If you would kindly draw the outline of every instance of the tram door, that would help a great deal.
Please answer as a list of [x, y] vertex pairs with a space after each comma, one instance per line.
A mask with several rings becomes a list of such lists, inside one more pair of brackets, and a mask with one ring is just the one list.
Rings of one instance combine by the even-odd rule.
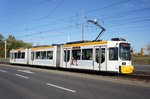
[[99, 46], [95, 47], [95, 53], [94, 66], [94, 70], [105, 71], [107, 71], [107, 62], [106, 64], [107, 60], [107, 54], [106, 56], [107, 51], [106, 53], [107, 49], [106, 51], [107, 47], [105, 46]]
[[31, 52], [31, 60], [30, 64], [33, 64], [35, 53], [33, 52]]
[[29, 52], [28, 56], [28, 60], [30, 65], [33, 65], [33, 63], [35, 56], [35, 52], [30, 49], [29, 50], [28, 54]]
[[66, 68], [70, 68], [70, 54], [71, 56], [70, 51], [71, 53], [70, 49], [64, 49], [64, 58], [63, 67]]

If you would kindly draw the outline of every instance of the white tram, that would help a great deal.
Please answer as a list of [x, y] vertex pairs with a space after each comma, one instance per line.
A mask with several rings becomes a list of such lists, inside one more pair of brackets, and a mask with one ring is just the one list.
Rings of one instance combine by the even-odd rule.
[[[62, 45], [46, 46], [30, 48], [31, 49], [26, 49], [27, 51], [25, 54], [24, 60], [24, 64], [34, 65], [45, 66], [50, 66], [58, 68], [62, 68], [79, 69], [84, 69], [98, 71], [114, 72], [126, 74], [131, 73], [133, 72], [134, 68], [131, 64], [131, 50], [130, 43], [127, 42], [123, 39], [115, 38], [117, 39], [113, 39], [110, 41], [86, 41], [76, 42], [72, 42]], [[18, 54], [16, 54], [17, 50], [11, 50], [10, 53], [10, 63], [17, 63], [22, 64], [23, 62], [22, 62], [17, 58], [16, 58]], [[19, 53], [20, 52], [18, 49], [18, 52]]]

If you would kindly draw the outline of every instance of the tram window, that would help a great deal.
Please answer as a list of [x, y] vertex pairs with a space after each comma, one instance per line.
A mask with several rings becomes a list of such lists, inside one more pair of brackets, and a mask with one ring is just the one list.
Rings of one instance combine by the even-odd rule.
[[112, 48], [109, 48], [109, 60], [118, 60], [118, 48], [116, 47]]
[[46, 59], [46, 51], [42, 51], [41, 54], [41, 59]]
[[10, 57], [12, 61], [13, 58], [13, 53], [10, 53]]
[[18, 58], [21, 58], [21, 52], [18, 52]]
[[65, 50], [64, 53], [64, 61], [67, 62], [69, 61], [70, 57], [70, 50]]
[[40, 59], [40, 52], [36, 52], [36, 59]]
[[22, 52], [21, 54], [21, 58], [23, 58], [24, 60], [25, 56], [25, 52]]
[[120, 43], [119, 46], [119, 55], [121, 60], [131, 60], [131, 49], [130, 44], [126, 43]]
[[[101, 51], [101, 62], [102, 64], [105, 60], [105, 48], [102, 48]], [[100, 56], [99, 52], [99, 48], [97, 48], [96, 51], [96, 62], [99, 63], [99, 56]]]
[[18, 58], [18, 54], [16, 53], [14, 53], [15, 57], [15, 59]]
[[47, 51], [47, 59], [53, 59], [53, 51]]
[[93, 53], [92, 49], [83, 49], [82, 52], [82, 60], [92, 60], [92, 51]]
[[78, 60], [80, 60], [81, 50], [72, 50], [72, 58]]
[[34, 52], [31, 52], [31, 60], [34, 60]]

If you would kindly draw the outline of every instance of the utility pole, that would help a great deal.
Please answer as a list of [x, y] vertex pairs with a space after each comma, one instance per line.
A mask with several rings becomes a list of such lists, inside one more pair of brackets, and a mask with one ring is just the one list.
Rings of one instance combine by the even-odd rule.
[[84, 23], [82, 23], [82, 42], [84, 39]]
[[84, 11], [83, 10], [82, 17], [82, 42], [84, 39], [84, 31], [85, 19]]
[[7, 42], [5, 38], [5, 60], [7, 57]]
[[68, 42], [70, 42], [70, 36], [68, 34]]

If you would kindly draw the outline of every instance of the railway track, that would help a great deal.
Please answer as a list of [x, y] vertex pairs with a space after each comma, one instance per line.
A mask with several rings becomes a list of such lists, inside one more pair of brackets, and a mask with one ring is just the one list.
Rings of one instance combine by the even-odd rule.
[[116, 78], [119, 79], [123, 79], [135, 81], [140, 81], [148, 83], [150, 83], [150, 72], [141, 72], [137, 71], [131, 74], [122, 74], [114, 73], [104, 72], [94, 71], [90, 71], [86, 70], [88, 71], [82, 70], [74, 70], [70, 69], [72, 70], [65, 70], [63, 71], [68, 71], [82, 73], [94, 75], [97, 75], [110, 77], [116, 79]]
[[[101, 72], [95, 71], [81, 70], [67, 69], [68, 70], [64, 69], [62, 69], [60, 70], [73, 72], [84, 73], [88, 74], [97, 75], [106, 76], [119, 79], [124, 79], [136, 81], [142, 81], [148, 83], [150, 83], [150, 72], [136, 71], [132, 74], [120, 74], [116, 73], [115, 75], [115, 73]], [[6, 64], [8, 64], [7, 62]], [[42, 68], [41, 66], [40, 68]], [[54, 69], [53, 67], [52, 69]]]
[[148, 83], [150, 83], [150, 73], [146, 72], [135, 72], [132, 74], [126, 74], [128, 75], [122, 74], [121, 74], [116, 77], [123, 79], [127, 79], [135, 81], [142, 81]]

